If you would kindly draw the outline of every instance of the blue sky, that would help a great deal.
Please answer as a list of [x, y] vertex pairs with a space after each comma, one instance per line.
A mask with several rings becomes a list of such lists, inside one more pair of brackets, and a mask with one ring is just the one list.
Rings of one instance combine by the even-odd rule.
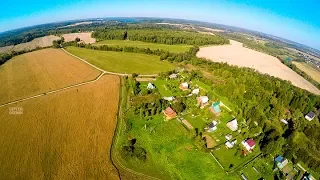
[[12, 29], [33, 25], [68, 20], [73, 20], [83, 18], [108, 17], [167, 17], [188, 19], [204, 21], [236, 26], [267, 33], [298, 42], [315, 48], [320, 49], [320, 1], [314, 0], [230, 0], [170, 0], [100, 0], [40, 0], [26, 1], [19, 0], [17, 1], [11, 0], [2, 2], [2, 10], [0, 16], [0, 32]]

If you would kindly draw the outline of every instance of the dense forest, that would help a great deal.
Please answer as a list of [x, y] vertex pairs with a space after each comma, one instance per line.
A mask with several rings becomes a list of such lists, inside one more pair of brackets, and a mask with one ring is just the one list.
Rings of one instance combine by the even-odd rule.
[[226, 44], [230, 41], [220, 36], [204, 35], [199, 33], [193, 32], [182, 31], [162, 29], [133, 29], [123, 30], [115, 29], [117, 30], [111, 29], [105, 29], [103, 30], [98, 30], [94, 32], [92, 36], [98, 40], [113, 40], [115, 39], [120, 40], [124, 40], [128, 39], [128, 40], [148, 42], [154, 43], [171, 44], [169, 45], [176, 44], [202, 45], [215, 44]]

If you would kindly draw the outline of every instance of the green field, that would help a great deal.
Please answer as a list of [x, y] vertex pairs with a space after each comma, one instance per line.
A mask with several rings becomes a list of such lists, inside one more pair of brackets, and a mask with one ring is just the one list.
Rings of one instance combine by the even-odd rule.
[[149, 157], [147, 161], [145, 162], [127, 159], [126, 161], [131, 164], [135, 164], [135, 168], [141, 172], [150, 173], [158, 177], [168, 177], [165, 179], [235, 179], [234, 173], [227, 176], [224, 171], [217, 163], [210, 154], [199, 149], [195, 143], [193, 138], [191, 138], [190, 133], [184, 126], [177, 121], [173, 120], [166, 122], [163, 119], [162, 115], [152, 117], [154, 118], [149, 121], [135, 117], [131, 117], [130, 121], [133, 125], [131, 130], [129, 133], [131, 138], [137, 138], [137, 145], [146, 149]]
[[173, 45], [154, 43], [150, 43], [138, 41], [120, 40], [105, 40], [96, 43], [93, 45], [104, 45], [113, 46], [126, 47], [124, 46], [131, 47], [146, 48], [150, 48], [151, 50], [160, 49], [171, 52], [175, 53], [179, 53], [188, 51], [192, 46], [191, 45], [181, 44]]
[[174, 69], [174, 67], [171, 63], [164, 61], [160, 61], [158, 56], [142, 54], [134, 53], [120, 52], [102, 51], [73, 47], [66, 47], [66, 50], [75, 55], [107, 71], [114, 72], [132, 74], [130, 73], [147, 74], [153, 74]]

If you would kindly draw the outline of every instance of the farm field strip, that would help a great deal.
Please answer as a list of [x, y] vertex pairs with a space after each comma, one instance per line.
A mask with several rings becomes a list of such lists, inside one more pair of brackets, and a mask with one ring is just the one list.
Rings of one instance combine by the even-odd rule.
[[166, 44], [152, 43], [138, 41], [122, 40], [104, 40], [93, 44], [97, 46], [103, 45], [114, 46], [125, 47], [125, 46], [129, 47], [148, 48], [153, 49], [151, 50], [161, 49], [165, 51], [167, 51], [175, 53], [180, 53], [188, 51], [192, 46], [190, 45], [179, 44], [177, 45], [170, 45]]

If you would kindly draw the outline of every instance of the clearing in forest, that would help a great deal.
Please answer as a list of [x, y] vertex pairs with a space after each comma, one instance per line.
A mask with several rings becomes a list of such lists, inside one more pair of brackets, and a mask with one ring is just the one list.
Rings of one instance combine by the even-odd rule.
[[66, 50], [75, 55], [89, 62], [90, 63], [107, 71], [119, 73], [125, 73], [129, 74], [133, 73], [144, 74], [153, 74], [166, 71], [173, 70], [174, 66], [170, 63], [166, 61], [160, 61], [159, 56], [143, 54], [135, 53], [124, 52], [102, 51], [75, 47], [69, 46], [71, 47], [66, 47]]
[[215, 62], [225, 62], [231, 65], [236, 65], [242, 67], [247, 67], [255, 69], [260, 72], [266, 74], [277, 77], [281, 79], [290, 81], [294, 85], [303, 89], [305, 89], [315, 94], [320, 94], [320, 90], [313, 85], [295, 72], [283, 64], [276, 58], [272, 56], [259, 52], [243, 47], [242, 43], [237, 42], [232, 40], [230, 40], [231, 45], [215, 46], [204, 47], [200, 48], [200, 50], [197, 54], [197, 56], [209, 59]]
[[[105, 75], [100, 79], [93, 83], [30, 100], [18, 103], [14, 105], [0, 108], [0, 130], [1, 134], [0, 145], [0, 173], [2, 179], [119, 179], [117, 171], [110, 159], [110, 150], [114, 133], [116, 127], [119, 96], [120, 79], [117, 76]], [[12, 107], [19, 107], [19, 111], [12, 111]], [[8, 112], [21, 112], [24, 114], [11, 114]]]
[[0, 104], [43, 93], [70, 85], [71, 85], [94, 79], [101, 73], [88, 65], [58, 49], [44, 49], [24, 54], [15, 57], [0, 66], [0, 82], [1, 86], [0, 91]]
[[80, 33], [74, 33], [64, 34], [63, 33], [62, 38], [63, 36], [66, 42], [73, 41], [78, 37], [82, 41], [87, 44], [91, 44], [96, 42], [96, 39], [91, 37], [92, 32], [84, 32]]
[[131, 47], [146, 48], [150, 48], [151, 50], [162, 49], [162, 50], [171, 52], [176, 53], [180, 53], [188, 51], [192, 47], [191, 45], [181, 44], [172, 45], [155, 43], [151, 43], [138, 41], [122, 40], [105, 40], [95, 43], [95, 45], [104, 45], [113, 46], [126, 47], [124, 46]]
[[319, 83], [320, 83], [320, 70], [318, 70], [310, 65], [309, 65], [305, 63], [297, 62], [293, 62], [293, 64], [295, 64], [299, 69], [303, 71], [313, 79]]

